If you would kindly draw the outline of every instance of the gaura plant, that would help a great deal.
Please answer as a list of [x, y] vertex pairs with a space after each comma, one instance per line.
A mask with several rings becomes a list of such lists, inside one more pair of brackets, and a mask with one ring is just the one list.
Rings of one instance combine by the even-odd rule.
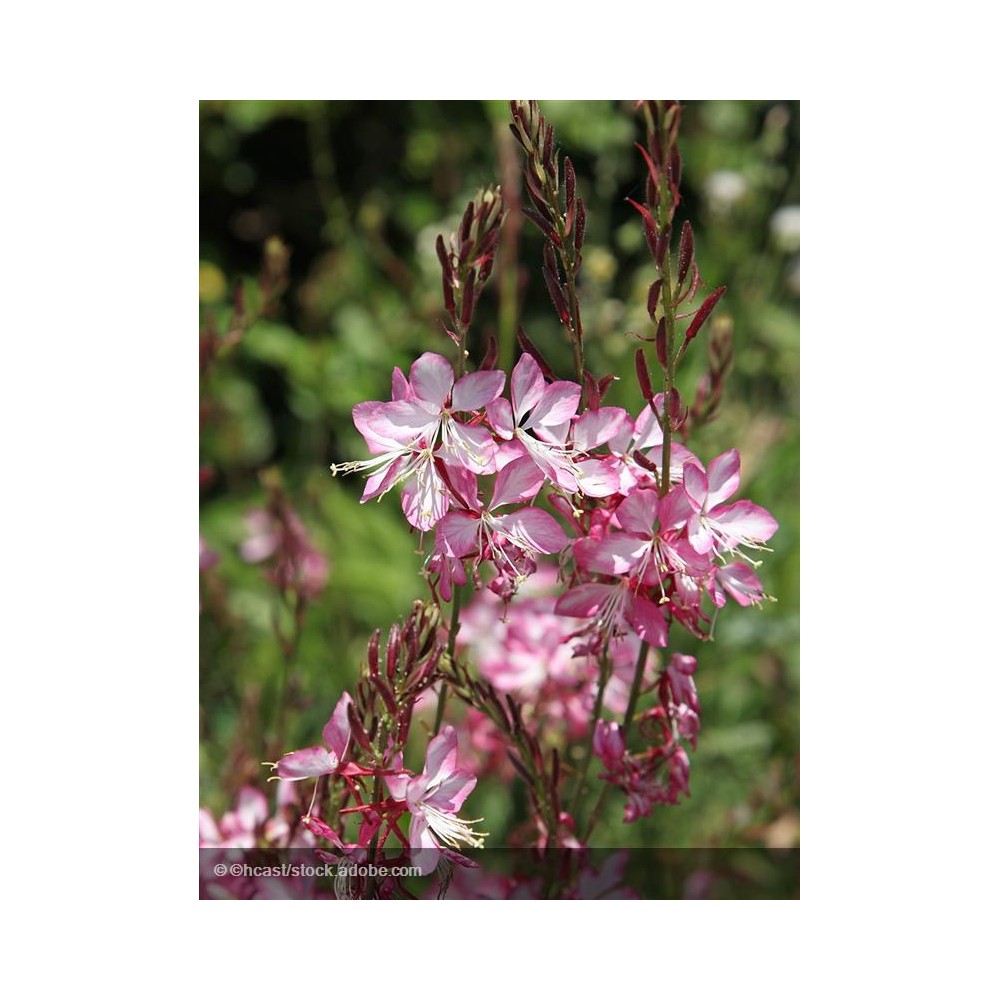
[[[640, 101], [646, 140], [637, 146], [646, 172], [641, 198], [630, 199], [652, 261], [647, 333], [639, 335], [633, 361], [644, 404], [636, 413], [604, 402], [616, 375], [589, 371], [578, 282], [585, 262], [587, 214], [571, 160], [558, 151], [553, 130], [534, 102], [510, 102], [511, 130], [523, 154], [524, 214], [543, 234], [542, 278], [572, 351], [573, 377], [560, 377], [524, 329], [517, 329], [521, 354], [509, 372], [500, 368], [494, 339], [477, 359], [468, 348], [480, 301], [497, 259], [506, 213], [500, 188], [487, 188], [469, 202], [457, 231], [437, 239], [448, 347], [428, 350], [405, 371], [386, 372], [387, 400], [356, 402], [352, 420], [370, 455], [332, 465], [332, 473], [365, 475], [361, 503], [398, 496], [403, 517], [421, 538], [426, 588], [408, 618], [372, 635], [356, 689], [340, 697], [317, 745], [288, 752], [269, 765], [280, 786], [313, 787], [293, 800], [304, 807], [295, 830], [327, 856], [374, 861], [392, 848], [426, 873], [467, 866], [489, 837], [489, 818], [475, 816], [473, 747], [490, 772], [523, 784], [530, 818], [514, 834], [515, 844], [535, 848], [586, 848], [609, 809], [631, 824], [689, 795], [689, 777], [702, 723], [694, 657], [670, 649], [677, 628], [708, 640], [718, 613], [730, 600], [743, 608], [767, 601], [756, 558], [779, 527], [770, 512], [740, 497], [741, 459], [735, 447], [705, 461], [686, 446], [693, 432], [716, 414], [732, 355], [727, 326], [708, 324], [726, 289], [703, 287], [691, 223], [675, 226], [682, 166], [678, 143], [683, 108], [677, 101]], [[708, 368], [690, 401], [682, 398], [675, 375], [698, 334], [710, 336]], [[399, 881], [368, 874], [340, 887], [342, 895], [374, 897], [399, 893]]]

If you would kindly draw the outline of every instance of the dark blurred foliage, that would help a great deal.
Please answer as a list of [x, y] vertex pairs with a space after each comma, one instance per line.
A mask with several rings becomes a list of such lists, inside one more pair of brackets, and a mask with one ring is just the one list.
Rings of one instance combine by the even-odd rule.
[[[353, 684], [371, 629], [388, 626], [425, 592], [417, 546], [393, 493], [380, 503], [358, 505], [363, 479], [330, 477], [329, 464], [368, 456], [350, 412], [358, 401], [389, 398], [391, 370], [429, 350], [452, 356], [455, 349], [444, 333], [435, 237], [453, 231], [469, 198], [519, 165], [507, 129], [506, 102], [205, 102], [201, 103], [201, 323], [223, 335], [234, 326], [233, 299], [240, 296], [250, 322], [242, 336], [202, 367], [201, 536], [217, 560], [201, 574], [201, 791], [203, 803], [221, 813], [243, 783], [262, 784], [266, 754], [314, 744], [340, 693]], [[781, 525], [759, 574], [775, 602], [758, 609], [725, 608], [712, 643], [700, 644], [675, 629], [676, 649], [698, 655], [703, 730], [692, 764], [691, 799], [625, 828], [616, 799], [594, 843], [645, 845], [792, 845], [798, 843], [798, 336], [798, 103], [788, 102], [692, 102], [685, 105], [680, 144], [685, 163], [679, 219], [692, 221], [705, 282], [729, 287], [713, 321], [733, 323], [735, 360], [718, 418], [688, 441], [704, 462], [735, 445], [743, 454], [743, 496], [771, 509]], [[642, 191], [641, 123], [630, 102], [541, 102], [561, 150], [572, 157], [589, 217], [582, 280], [586, 359], [590, 371], [619, 375], [605, 401], [637, 412], [641, 404], [632, 361], [637, 335], [652, 333], [644, 305], [652, 269], [638, 217], [625, 199]], [[329, 584], [305, 613], [292, 651], [278, 640], [295, 632], [296, 609], [240, 551], [249, 511], [264, 508], [277, 480], [330, 569]], [[572, 360], [540, 275], [541, 237], [528, 223], [519, 234], [516, 280], [519, 320], [562, 378], [572, 376]], [[496, 272], [475, 320], [470, 348], [475, 365], [491, 332], [512, 356], [510, 316], [498, 307]], [[518, 798], [484, 774], [473, 798], [499, 846]], [[287, 289], [260, 291], [261, 261], [272, 236], [289, 249]], [[681, 366], [679, 386], [689, 400], [707, 357], [706, 327]], [[286, 673], [288, 725], [278, 747], [276, 731]]]

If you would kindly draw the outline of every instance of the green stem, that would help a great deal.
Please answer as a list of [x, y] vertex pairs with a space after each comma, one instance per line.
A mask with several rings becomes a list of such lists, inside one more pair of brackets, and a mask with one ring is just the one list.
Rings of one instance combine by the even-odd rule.
[[[629, 730], [635, 714], [650, 649], [649, 643], [643, 641], [637, 661], [629, 698], [623, 723], [620, 731], [623, 744], [627, 747], [627, 739]], [[598, 820], [602, 814], [604, 803], [611, 788], [610, 783], [606, 783], [595, 807], [583, 839], [584, 843], [588, 843]]]
[[[450, 665], [454, 663], [455, 648], [457, 635], [460, 627], [459, 619], [462, 591], [460, 587], [455, 587], [452, 596], [452, 607], [446, 656]], [[441, 689], [438, 700], [433, 731], [433, 735], [437, 735], [443, 721], [446, 702], [450, 688], [446, 682], [442, 681]]]
[[[578, 785], [570, 809], [570, 814], [575, 815], [580, 804], [585, 789], [587, 776], [594, 752], [593, 747], [597, 723], [600, 719], [606, 686], [611, 673], [607, 644], [605, 644], [600, 657], [600, 668], [599, 685], [588, 737], [585, 760], [580, 775]], [[582, 816], [580, 824], [582, 827]]]
[[520, 167], [516, 143], [505, 122], [497, 124], [496, 138], [501, 180], [501, 192], [506, 212], [501, 231], [498, 265], [499, 306], [498, 311], [498, 370], [510, 371], [514, 362], [517, 317], [518, 243], [523, 221], [519, 188]]

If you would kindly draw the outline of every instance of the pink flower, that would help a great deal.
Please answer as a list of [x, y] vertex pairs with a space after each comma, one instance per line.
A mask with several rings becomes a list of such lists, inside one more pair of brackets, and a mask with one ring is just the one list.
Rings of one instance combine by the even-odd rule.
[[329, 571], [327, 558], [312, 546], [304, 526], [296, 513], [283, 498], [266, 510], [255, 510], [248, 513], [245, 520], [249, 535], [240, 547], [241, 556], [249, 563], [268, 562], [266, 574], [279, 588], [295, 591], [308, 599], [315, 599], [324, 591], [328, 580]]
[[452, 493], [463, 502], [465, 509], [450, 512], [439, 522], [435, 551], [456, 560], [474, 556], [477, 564], [484, 559], [492, 562], [500, 574], [501, 586], [492, 588], [510, 596], [534, 569], [534, 559], [537, 555], [559, 552], [568, 542], [566, 535], [552, 516], [537, 508], [528, 506], [507, 514], [493, 513], [501, 507], [534, 499], [544, 480], [542, 473], [530, 458], [521, 458], [503, 467], [498, 474], [490, 507], [485, 508], [477, 496], [474, 481], [468, 489], [456, 482]]
[[732, 449], [710, 462], [707, 473], [692, 463], [685, 464], [683, 471], [684, 491], [692, 507], [687, 523], [688, 536], [692, 546], [698, 553], [719, 553], [739, 551], [740, 545], [759, 549], [777, 530], [778, 524], [769, 512], [745, 499], [724, 507], [722, 503], [735, 493], [740, 483], [740, 458], [737, 449]]
[[695, 657], [678, 653], [673, 653], [665, 669], [665, 677], [669, 687], [670, 701], [675, 704], [688, 706], [696, 713], [701, 712], [693, 677], [697, 667], [697, 662]]
[[257, 846], [258, 837], [268, 817], [268, 805], [265, 796], [258, 790], [251, 787], [245, 787], [240, 790], [235, 810], [225, 813], [217, 825], [211, 813], [206, 809], [201, 809], [199, 813], [199, 847], [217, 847], [250, 848]]
[[549, 480], [571, 493], [580, 492], [580, 482], [586, 475], [572, 460], [579, 450], [567, 442], [572, 420], [578, 408], [581, 394], [581, 385], [567, 381], [558, 381], [547, 385], [538, 363], [528, 354], [523, 354], [511, 374], [511, 401], [496, 399], [487, 406], [487, 414], [491, 424], [500, 438], [518, 443], [523, 453], [531, 458]]
[[[408, 839], [412, 850], [439, 849], [442, 843], [456, 849], [464, 845], [482, 848], [485, 835], [473, 831], [472, 824], [481, 821], [460, 819], [456, 814], [477, 783], [473, 772], [457, 767], [457, 735], [454, 728], [448, 724], [428, 744], [424, 769], [422, 775], [414, 776], [403, 773], [383, 776], [393, 800], [405, 803], [411, 817]], [[420, 860], [414, 862], [422, 867]]]
[[[659, 470], [662, 462], [662, 430], [657, 411], [663, 404], [663, 393], [655, 395], [653, 404], [646, 405], [634, 422], [629, 419], [622, 423], [610, 440], [609, 445], [611, 451], [621, 462], [619, 473], [622, 493], [627, 495], [637, 486], [654, 488], [658, 486], [656, 476], [635, 459], [636, 452]], [[701, 463], [693, 453], [676, 441], [671, 441], [669, 476], [671, 483], [681, 483], [683, 466], [692, 461], [701, 469]]]
[[610, 776], [620, 773], [622, 769], [625, 755], [625, 745], [620, 732], [620, 728], [617, 723], [599, 719], [596, 724], [594, 732], [593, 745], [594, 752]]
[[350, 695], [344, 692], [323, 731], [323, 737], [327, 747], [315, 746], [286, 754], [276, 763], [269, 765], [276, 771], [278, 780], [295, 781], [344, 771], [344, 760], [351, 738], [347, 710], [352, 701]]
[[741, 606], [757, 605], [765, 599], [761, 582], [751, 568], [745, 564], [737, 562], [718, 567], [714, 573], [710, 593], [713, 603], [718, 607], [724, 606], [727, 592]]
[[502, 391], [506, 376], [500, 371], [472, 372], [455, 383], [451, 366], [441, 355], [425, 353], [411, 366], [409, 383], [397, 369], [393, 375], [392, 402], [365, 402], [353, 407], [354, 422], [373, 455], [373, 459], [330, 466], [332, 472], [370, 470], [361, 502], [383, 495], [397, 483], [403, 483], [403, 509], [408, 521], [419, 530], [429, 530], [447, 511], [450, 505], [448, 489], [438, 470], [438, 461], [479, 474], [496, 471], [496, 445], [488, 428], [475, 422], [461, 423], [453, 414], [475, 412], [495, 400]]
[[621, 503], [616, 512], [616, 519], [624, 530], [620, 532], [610, 532], [602, 539], [583, 539], [574, 544], [574, 554], [581, 569], [608, 575], [627, 575], [643, 585], [659, 588], [661, 604], [667, 600], [666, 583], [677, 574], [696, 579], [707, 577], [711, 569], [709, 557], [694, 550], [672, 526], [687, 519], [691, 508], [683, 490], [673, 490], [661, 499], [654, 489], [637, 489]]
[[616, 584], [609, 584], [593, 582], [579, 584], [560, 597], [555, 606], [556, 614], [588, 619], [593, 632], [613, 636], [632, 631], [651, 645], [665, 647], [668, 642], [668, 626], [663, 614], [650, 599], [639, 594], [630, 586], [628, 580], [624, 578]]

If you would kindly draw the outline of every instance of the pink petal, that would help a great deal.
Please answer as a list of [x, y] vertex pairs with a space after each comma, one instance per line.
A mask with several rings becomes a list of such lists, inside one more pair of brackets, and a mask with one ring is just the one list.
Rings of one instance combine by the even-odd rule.
[[660, 609], [649, 600], [635, 595], [626, 605], [625, 614], [626, 619], [640, 637], [651, 645], [662, 647], [666, 647], [668, 643], [668, 631], [667, 624]]
[[488, 428], [484, 426], [463, 425], [451, 420], [448, 427], [449, 440], [446, 455], [447, 459], [477, 474], [486, 474], [495, 470], [496, 445]]
[[708, 469], [708, 493], [705, 506], [710, 509], [725, 501], [735, 493], [740, 483], [740, 458], [738, 450], [734, 448], [712, 460]]
[[496, 456], [496, 464], [497, 470], [501, 470], [512, 462], [525, 457], [529, 457], [528, 451], [520, 441], [515, 440], [503, 441], [498, 446]]
[[343, 759], [351, 738], [350, 727], [348, 719], [348, 706], [352, 704], [350, 693], [344, 692], [338, 702], [328, 722], [323, 730], [323, 739], [333, 755], [339, 760]]
[[678, 442], [671, 441], [670, 476], [672, 482], [681, 482], [683, 477], [683, 466], [692, 461], [700, 469], [705, 469], [695, 454]]
[[219, 844], [222, 838], [220, 832], [212, 814], [206, 809], [202, 808], [199, 812], [199, 840], [201, 845], [212, 845]]
[[587, 459], [578, 463], [576, 467], [578, 472], [577, 491], [586, 496], [596, 498], [612, 496], [620, 491], [621, 484], [619, 472], [620, 461], [616, 456], [602, 459]]
[[449, 493], [431, 463], [425, 462], [415, 475], [408, 480], [401, 491], [401, 501], [404, 514], [409, 523], [421, 531], [430, 530], [447, 512], [449, 505]]
[[577, 413], [582, 389], [579, 384], [567, 381], [559, 381], [547, 386], [542, 392], [537, 403], [532, 410], [531, 415], [522, 425], [526, 430], [539, 425], [559, 425], [567, 422]]
[[562, 529], [552, 516], [537, 508], [531, 507], [506, 515], [502, 515], [493, 519], [502, 531], [512, 537], [519, 546], [534, 552], [549, 554], [558, 552], [567, 545], [569, 541]]
[[443, 781], [455, 771], [457, 754], [457, 735], [453, 726], [447, 724], [429, 743], [427, 747], [424, 774], [432, 781]]
[[610, 450], [615, 454], [623, 456], [628, 449], [634, 433], [634, 422], [626, 414], [626, 419], [608, 442]]
[[654, 527], [659, 505], [659, 497], [656, 490], [648, 489], [637, 489], [626, 498], [617, 509], [616, 514], [619, 523], [624, 530], [640, 536], [651, 537], [654, 533]]
[[450, 464], [443, 459], [435, 464], [436, 470], [453, 496], [466, 508], [477, 512], [482, 510], [483, 506], [478, 496], [478, 484], [476, 476], [470, 471], [462, 467]]
[[763, 597], [763, 588], [760, 580], [749, 566], [742, 563], [735, 563], [718, 568], [716, 579], [734, 599], [740, 605], [744, 607], [754, 604], [760, 603]]
[[412, 399], [412, 391], [406, 378], [398, 366], [393, 369], [391, 385], [392, 385], [391, 396], [393, 401], [398, 401]]
[[[640, 450], [662, 444], [662, 427], [658, 417], [650, 405], [647, 405], [638, 416], [635, 423], [635, 449]], [[663, 393], [658, 393], [654, 399], [657, 407], [663, 407]]]
[[714, 545], [713, 536], [699, 513], [695, 512], [688, 522], [687, 531], [689, 543], [696, 552], [703, 555], [712, 552]]
[[407, 790], [410, 783], [413, 779], [411, 775], [407, 774], [390, 774], [388, 775], [382, 775], [382, 779], [389, 791], [392, 798], [396, 801], [405, 801], [407, 796]]
[[266, 797], [257, 789], [245, 786], [239, 793], [236, 810], [243, 830], [252, 830], [264, 824], [268, 817], [269, 809]]
[[595, 583], [585, 583], [571, 589], [557, 600], [554, 610], [555, 614], [583, 618], [591, 618], [596, 616], [616, 588], [611, 585]]
[[454, 374], [451, 366], [445, 358], [433, 353], [425, 353], [412, 364], [410, 371], [410, 383], [416, 398], [438, 412], [442, 409], [454, 383]]
[[507, 378], [503, 371], [479, 371], [468, 374], [459, 380], [452, 393], [452, 409], [459, 411], [470, 411], [480, 409], [496, 399], [503, 390]]
[[536, 496], [544, 480], [544, 474], [530, 457], [523, 457], [511, 462], [503, 467], [497, 475], [491, 509], [510, 503], [530, 501]]
[[742, 500], [730, 506], [715, 509], [712, 513], [712, 522], [727, 535], [732, 545], [747, 542], [754, 544], [761, 544], [771, 538], [778, 528], [778, 523], [768, 511], [747, 500]]
[[674, 488], [659, 502], [658, 513], [661, 530], [668, 529], [680, 529], [696, 512], [685, 490], [680, 488]]
[[321, 775], [334, 773], [339, 762], [337, 758], [332, 755], [323, 747], [316, 746], [286, 754], [277, 763], [277, 775], [284, 780], [300, 780]]
[[522, 354], [511, 375], [511, 400], [516, 422], [520, 421], [524, 414], [533, 408], [541, 397], [544, 387], [544, 379], [541, 371], [536, 361], [528, 354]]
[[604, 407], [585, 412], [577, 421], [574, 427], [573, 438], [578, 448], [587, 452], [608, 442], [617, 436], [623, 428], [629, 429], [630, 423], [627, 412], [620, 407]]
[[503, 439], [508, 440], [513, 436], [514, 426], [510, 402], [501, 398], [489, 403], [486, 408], [487, 418], [494, 431]]
[[388, 403], [361, 403], [354, 407], [352, 412], [356, 428], [365, 438], [373, 454], [380, 454], [386, 451], [398, 450], [401, 445], [408, 445], [434, 430], [440, 418], [435, 414], [431, 414], [416, 402], [400, 401]]
[[623, 575], [634, 567], [649, 548], [650, 543], [645, 539], [620, 533], [615, 533], [600, 540], [592, 539], [582, 539], [574, 545], [574, 557], [578, 566], [586, 571], [611, 575]]
[[704, 471], [690, 462], [683, 467], [683, 478], [684, 488], [691, 500], [694, 507], [700, 511], [704, 509], [708, 491], [708, 478]]
[[352, 410], [353, 421], [359, 433], [363, 436], [372, 455], [398, 450], [401, 444], [408, 444], [411, 437], [401, 440], [400, 429], [383, 417], [383, 411], [388, 404], [380, 402], [363, 402], [354, 406]]
[[478, 554], [480, 545], [479, 534], [482, 522], [479, 516], [463, 511], [451, 511], [437, 525], [437, 535], [436, 548], [453, 558], [463, 558]]
[[376, 496], [380, 495], [391, 488], [412, 463], [412, 453], [404, 453], [401, 457], [392, 462], [389, 466], [368, 476], [360, 501], [364, 503]]
[[445, 812], [454, 813], [460, 809], [465, 800], [475, 787], [477, 783], [477, 777], [468, 770], [459, 769], [452, 774], [431, 792], [423, 798], [424, 802]]

